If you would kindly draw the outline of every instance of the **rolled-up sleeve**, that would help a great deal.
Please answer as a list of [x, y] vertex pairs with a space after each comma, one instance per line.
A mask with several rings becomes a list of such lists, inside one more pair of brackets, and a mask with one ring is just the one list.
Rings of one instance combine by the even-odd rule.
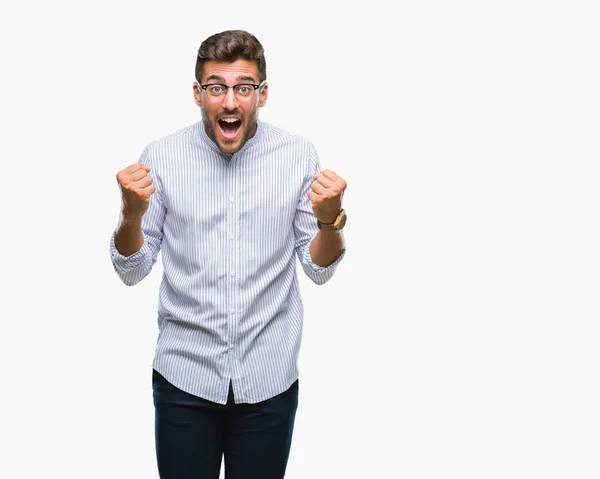
[[157, 260], [158, 254], [161, 248], [165, 214], [160, 177], [155, 169], [150, 153], [150, 147], [147, 147], [143, 152], [138, 163], [151, 167], [149, 174], [153, 179], [153, 183], [156, 187], [156, 191], [150, 198], [150, 203], [148, 209], [142, 218], [142, 229], [144, 241], [140, 250], [128, 256], [121, 255], [115, 245], [115, 230], [110, 237], [110, 253], [113, 266], [120, 279], [127, 285], [131, 286], [138, 283], [149, 274]]
[[314, 216], [310, 200], [307, 195], [314, 176], [321, 171], [318, 157], [315, 149], [311, 147], [310, 161], [306, 177], [305, 177], [294, 221], [295, 247], [298, 258], [306, 275], [316, 284], [321, 285], [330, 280], [346, 252], [345, 248], [335, 261], [326, 267], [320, 266], [312, 261], [310, 253], [310, 244], [319, 231], [316, 218]]

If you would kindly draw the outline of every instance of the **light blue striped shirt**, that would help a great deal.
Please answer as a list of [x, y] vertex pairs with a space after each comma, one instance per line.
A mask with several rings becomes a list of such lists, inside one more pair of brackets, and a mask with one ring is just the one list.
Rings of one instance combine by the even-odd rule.
[[134, 285], [148, 275], [160, 252], [164, 271], [159, 291], [158, 324], [159, 331], [153, 367], [175, 386], [189, 393], [220, 404], [226, 403], [231, 380], [236, 403], [253, 403], [265, 400], [286, 390], [298, 377], [298, 359], [302, 334], [303, 312], [296, 267], [296, 256], [309, 279], [321, 285], [331, 278], [345, 251], [328, 267], [318, 266], [310, 260], [309, 245], [319, 229], [307, 195], [314, 175], [321, 170], [315, 147], [308, 141], [259, 120], [256, 134], [234, 155], [223, 154], [206, 134], [202, 121], [149, 144], [144, 150], [139, 162], [150, 167], [156, 189], [142, 223], [144, 243], [139, 251], [125, 258], [115, 249], [113, 232], [110, 244], [111, 257], [115, 270], [126, 285]]

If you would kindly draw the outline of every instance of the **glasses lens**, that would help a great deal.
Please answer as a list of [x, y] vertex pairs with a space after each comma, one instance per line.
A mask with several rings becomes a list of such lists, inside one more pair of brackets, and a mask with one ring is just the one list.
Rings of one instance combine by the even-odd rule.
[[254, 89], [253, 85], [247, 84], [239, 84], [241, 85], [236, 85], [234, 89], [235, 95], [240, 99], [248, 99], [252, 97], [254, 93], [255, 89]]
[[206, 89], [207, 93], [212, 97], [217, 97], [224, 96], [227, 90], [227, 89], [224, 85], [212, 84], [214, 85], [209, 85]]

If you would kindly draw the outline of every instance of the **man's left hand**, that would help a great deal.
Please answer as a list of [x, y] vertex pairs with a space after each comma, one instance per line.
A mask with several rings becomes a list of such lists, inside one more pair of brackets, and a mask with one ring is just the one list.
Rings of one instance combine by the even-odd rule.
[[308, 193], [308, 196], [312, 204], [313, 212], [316, 218], [322, 223], [333, 223], [341, 210], [342, 197], [347, 185], [345, 180], [331, 170], [324, 170], [314, 176], [314, 180]]

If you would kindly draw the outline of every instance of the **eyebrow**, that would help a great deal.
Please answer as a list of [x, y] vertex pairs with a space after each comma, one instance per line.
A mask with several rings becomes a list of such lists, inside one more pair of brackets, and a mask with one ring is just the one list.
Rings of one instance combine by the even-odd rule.
[[[243, 75], [236, 78], [236, 82], [240, 82], [249, 81], [253, 83], [256, 81], [252, 76]], [[224, 77], [223, 77], [219, 75], [214, 75], [214, 74], [207, 77], [207, 82], [213, 80], [221, 82], [225, 82]]]

